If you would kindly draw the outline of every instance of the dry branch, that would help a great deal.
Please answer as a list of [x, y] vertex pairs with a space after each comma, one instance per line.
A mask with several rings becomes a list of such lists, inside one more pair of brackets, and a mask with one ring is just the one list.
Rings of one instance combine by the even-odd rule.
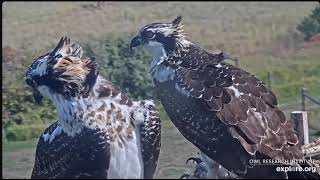
[[311, 143], [307, 144], [303, 146], [302, 147], [305, 157], [310, 157], [320, 159], [320, 138], [317, 139], [317, 140]]
[[303, 152], [305, 157], [305, 159], [310, 159], [314, 161], [308, 161], [308, 164], [312, 167], [316, 167], [317, 169], [317, 173], [320, 174], [320, 138], [318, 138], [318, 139], [311, 143], [307, 144], [303, 146], [302, 147]]

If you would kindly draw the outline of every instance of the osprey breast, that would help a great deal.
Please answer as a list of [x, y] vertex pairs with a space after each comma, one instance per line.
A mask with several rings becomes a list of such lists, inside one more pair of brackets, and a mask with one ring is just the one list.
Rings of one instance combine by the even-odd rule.
[[164, 82], [173, 79], [175, 71], [172, 68], [164, 66], [163, 63], [165, 61], [168, 59], [168, 56], [162, 44], [157, 42], [150, 42], [146, 45], [145, 45], [147, 49], [152, 55], [153, 59], [150, 66], [149, 70], [154, 80], [158, 81], [159, 82]]
[[153, 78], [153, 80], [155, 80], [159, 82], [164, 82], [169, 80], [173, 80], [174, 79], [175, 71], [175, 70], [169, 67], [166, 67], [162, 64], [161, 64], [157, 66], [152, 69], [151, 72], [150, 72]]
[[125, 141], [123, 146], [121, 148], [119, 143], [115, 142], [110, 143], [110, 161], [108, 173], [108, 179], [129, 179], [141, 179], [144, 177], [144, 173], [143, 162], [141, 153], [140, 142], [138, 139], [140, 139], [139, 133], [135, 132], [137, 133], [134, 133], [132, 139]]

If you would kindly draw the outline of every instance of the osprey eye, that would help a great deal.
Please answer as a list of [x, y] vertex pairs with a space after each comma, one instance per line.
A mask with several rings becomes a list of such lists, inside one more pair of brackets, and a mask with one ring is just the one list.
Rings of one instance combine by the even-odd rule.
[[147, 32], [146, 30], [146, 34], [145, 32], [147, 38], [150, 39], [154, 38], [155, 34], [153, 31], [149, 30]]

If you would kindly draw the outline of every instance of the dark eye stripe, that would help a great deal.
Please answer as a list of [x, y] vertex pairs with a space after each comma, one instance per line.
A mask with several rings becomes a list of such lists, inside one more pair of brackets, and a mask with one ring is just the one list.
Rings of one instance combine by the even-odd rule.
[[73, 62], [70, 58], [66, 57], [63, 59], [66, 60], [70, 62], [70, 63], [74, 63]]
[[34, 68], [39, 64], [41, 59], [46, 58], [44, 57], [48, 56], [49, 53], [46, 54], [41, 56], [40, 56], [29, 66], [33, 68]]
[[53, 59], [61, 58], [63, 56], [60, 54], [58, 54], [54, 56]]

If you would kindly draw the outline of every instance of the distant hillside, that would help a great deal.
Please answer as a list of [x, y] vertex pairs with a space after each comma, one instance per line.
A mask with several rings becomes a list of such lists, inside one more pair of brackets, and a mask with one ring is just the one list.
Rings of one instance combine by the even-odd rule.
[[[105, 40], [112, 36], [113, 38], [134, 35], [142, 25], [156, 21], [169, 22], [178, 15], [184, 15], [185, 32], [195, 43], [212, 51], [219, 49], [229, 52], [231, 56], [239, 58], [241, 67], [257, 76], [266, 82], [267, 78], [267, 71], [272, 73], [272, 88], [281, 103], [293, 103], [296, 111], [299, 106], [301, 86], [305, 86], [314, 97], [320, 97], [320, 56], [319, 45], [312, 43], [307, 44], [303, 42], [303, 37], [296, 30], [297, 25], [315, 8], [317, 2], [105, 2], [103, 7], [97, 8], [97, 2], [3, 2], [3, 27], [2, 46], [20, 53], [12, 62], [4, 62], [4, 68], [6, 84], [18, 87], [17, 92], [30, 92], [19, 90], [24, 86], [23, 73], [32, 60], [50, 49], [63, 35], [67, 35], [82, 45], [92, 44], [91, 49], [96, 50], [104, 57], [102, 53], [106, 53], [103, 49]], [[25, 58], [20, 58], [21, 54]]]
[[23, 47], [31, 50], [43, 50], [55, 43], [63, 35], [68, 35], [81, 42], [88, 41], [93, 38], [99, 38], [104, 37], [109, 34], [120, 36], [124, 33], [135, 33], [140, 26], [155, 21], [171, 21], [176, 15], [184, 15], [185, 31], [196, 42], [211, 49], [222, 48], [240, 55], [254, 52], [264, 47], [271, 42], [287, 35], [288, 31], [295, 28], [296, 24], [301, 21], [303, 17], [310, 13], [317, 2], [199, 2], [105, 2], [104, 8], [96, 9], [96, 2], [3, 2], [3, 46], [10, 46], [15, 48], [19, 48]]

